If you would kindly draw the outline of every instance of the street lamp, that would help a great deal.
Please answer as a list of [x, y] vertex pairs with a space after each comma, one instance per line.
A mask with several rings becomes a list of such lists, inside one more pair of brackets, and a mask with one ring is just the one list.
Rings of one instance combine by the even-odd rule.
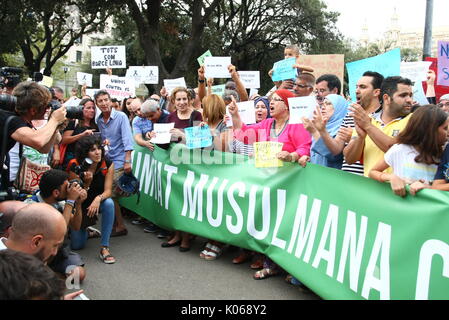
[[433, 10], [433, 0], [427, 0], [426, 3], [426, 17], [424, 35], [423, 57], [423, 60], [428, 57], [431, 57], [432, 34], [432, 30]]
[[67, 92], [66, 81], [66, 76], [67, 72], [71, 69], [69, 67], [65, 66], [63, 67], [64, 75], [64, 95], [65, 97]]

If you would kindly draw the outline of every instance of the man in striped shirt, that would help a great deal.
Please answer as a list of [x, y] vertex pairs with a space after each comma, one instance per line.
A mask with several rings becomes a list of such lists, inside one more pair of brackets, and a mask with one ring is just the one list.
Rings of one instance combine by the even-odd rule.
[[[376, 72], [366, 71], [358, 81], [356, 87], [356, 95], [357, 101], [352, 105], [356, 105], [364, 109], [368, 114], [372, 114], [381, 108], [380, 97], [380, 89], [383, 79], [384, 79], [382, 75]], [[332, 138], [327, 132], [322, 133], [321, 136], [328, 149], [335, 155], [342, 153], [345, 147], [350, 141], [355, 124], [354, 118], [348, 113], [341, 124], [340, 129], [336, 137]], [[363, 165], [359, 160], [349, 165], [344, 158], [342, 170], [359, 175], [363, 175], [364, 171]]]

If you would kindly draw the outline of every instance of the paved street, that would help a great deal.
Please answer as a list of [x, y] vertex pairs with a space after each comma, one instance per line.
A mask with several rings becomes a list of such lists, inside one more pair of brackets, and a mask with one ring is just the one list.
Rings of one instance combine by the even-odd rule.
[[126, 222], [129, 232], [127, 236], [111, 238], [111, 253], [116, 257], [117, 263], [110, 265], [104, 264], [99, 258], [99, 239], [89, 239], [87, 247], [79, 252], [86, 262], [87, 278], [81, 287], [90, 299], [125, 300], [129, 299], [146, 300], [171, 300], [175, 299], [210, 300], [300, 300], [320, 299], [316, 295], [303, 293], [299, 289], [285, 283], [284, 276], [279, 276], [257, 281], [252, 279], [253, 271], [249, 267], [249, 263], [234, 265], [231, 261], [237, 252], [228, 250], [216, 261], [206, 261], [199, 258], [200, 249], [204, 243], [205, 239], [199, 237], [192, 241], [192, 250], [185, 253], [179, 252], [178, 247], [170, 248], [163, 248], [159, 245], [163, 242], [153, 234], [143, 233], [143, 226], [132, 225], [127, 217]]

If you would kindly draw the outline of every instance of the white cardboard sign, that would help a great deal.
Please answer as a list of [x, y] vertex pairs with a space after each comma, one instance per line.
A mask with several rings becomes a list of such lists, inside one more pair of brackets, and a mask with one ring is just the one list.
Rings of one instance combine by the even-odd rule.
[[184, 77], [180, 77], [182, 78], [172, 79], [165, 79], [164, 82], [164, 86], [167, 91], [170, 96], [171, 94], [171, 92], [177, 87], [182, 87], [187, 88], [186, 83]]
[[125, 46], [91, 46], [91, 69], [120, 68], [126, 68], [126, 53]]
[[101, 74], [100, 77], [100, 88], [105, 90], [110, 93], [111, 98], [115, 98], [121, 101], [122, 100], [130, 96], [135, 96], [135, 84], [133, 79], [124, 77], [112, 76]]
[[246, 102], [241, 102], [237, 103], [239, 114], [242, 121], [246, 124], [254, 124], [256, 123], [255, 110], [254, 105], [254, 101], [244, 101]]
[[174, 123], [156, 123], [155, 122], [153, 131], [156, 133], [156, 137], [152, 138], [149, 142], [156, 144], [165, 144], [170, 143], [171, 139], [171, 135], [170, 130], [174, 128]]
[[204, 61], [205, 73], [205, 77], [208, 78], [231, 78], [231, 76], [228, 70], [228, 68], [231, 63], [231, 57], [205, 57]]
[[238, 71], [238, 73], [243, 84], [244, 84], [245, 88], [252, 89], [259, 89], [260, 87], [260, 71]]
[[127, 71], [126, 73], [126, 77], [135, 79], [134, 80], [137, 87], [138, 86], [143, 83], [144, 84], [158, 84], [159, 82], [159, 73], [158, 66], [130, 66]]
[[290, 117], [289, 124], [302, 124], [302, 117], [308, 118], [312, 118], [314, 112], [318, 104], [316, 98], [313, 96], [305, 96], [307, 97], [302, 97], [288, 98], [290, 113]]
[[92, 81], [93, 75], [88, 73], [78, 72], [77, 73], [77, 80], [78, 84], [82, 86], [85, 85], [88, 87], [92, 87]]

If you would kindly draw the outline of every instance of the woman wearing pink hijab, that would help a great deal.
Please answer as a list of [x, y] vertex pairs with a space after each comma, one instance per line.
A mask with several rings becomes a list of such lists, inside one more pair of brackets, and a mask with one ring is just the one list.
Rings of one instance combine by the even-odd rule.
[[270, 102], [270, 117], [254, 125], [246, 125], [242, 123], [238, 111], [237, 105], [233, 102], [229, 107], [229, 112], [231, 113], [233, 124], [233, 128], [236, 132], [236, 138], [247, 136], [246, 131], [251, 130], [255, 131], [255, 142], [264, 141], [274, 141], [283, 143], [282, 151], [277, 155], [280, 160], [290, 162], [305, 161], [310, 154], [311, 141], [311, 136], [302, 124], [289, 124], [290, 117], [288, 99], [296, 96], [288, 90], [283, 89], [275, 91]]

